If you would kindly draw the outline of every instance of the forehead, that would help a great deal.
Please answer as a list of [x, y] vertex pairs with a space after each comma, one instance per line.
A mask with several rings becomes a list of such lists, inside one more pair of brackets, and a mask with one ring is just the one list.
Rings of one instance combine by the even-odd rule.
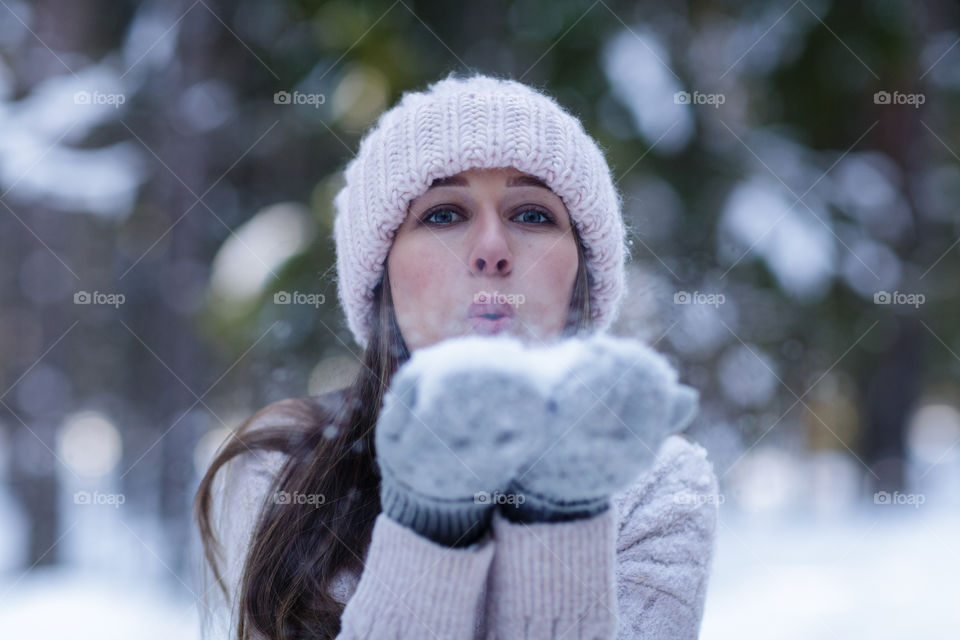
[[[506, 187], [529, 186], [539, 187], [550, 190], [550, 188], [540, 179], [535, 176], [523, 173], [509, 175], [506, 181]], [[470, 185], [465, 173], [462, 173], [454, 175], [435, 179], [427, 189], [445, 186], [458, 186], [465, 187]]]

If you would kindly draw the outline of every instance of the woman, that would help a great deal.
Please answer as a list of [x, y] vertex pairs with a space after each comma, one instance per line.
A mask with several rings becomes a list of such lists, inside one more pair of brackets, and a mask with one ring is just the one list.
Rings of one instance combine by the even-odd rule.
[[421, 92], [407, 93], [365, 136], [335, 202], [338, 293], [350, 329], [363, 351], [362, 369], [348, 388], [320, 396], [280, 401], [256, 413], [215, 457], [197, 492], [196, 510], [205, 553], [202, 613], [206, 638], [694, 638], [698, 635], [713, 546], [717, 480], [702, 448], [675, 434], [693, 417], [697, 394], [680, 384], [664, 359], [634, 341], [600, 336], [616, 317], [624, 286], [625, 235], [619, 200], [603, 154], [576, 119], [545, 95], [520, 83], [480, 75], [466, 78], [449, 77]]

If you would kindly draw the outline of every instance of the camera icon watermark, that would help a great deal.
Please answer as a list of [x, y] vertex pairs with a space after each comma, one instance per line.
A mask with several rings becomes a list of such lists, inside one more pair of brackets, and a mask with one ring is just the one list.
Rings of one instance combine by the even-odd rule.
[[674, 503], [680, 505], [699, 506], [705, 504], [721, 504], [725, 503], [725, 495], [718, 493], [697, 493], [686, 491], [681, 491], [673, 495], [673, 499]]
[[918, 293], [905, 293], [897, 291], [892, 292], [882, 291], [874, 292], [874, 304], [884, 304], [909, 305], [917, 308], [925, 302], [925, 295]]
[[305, 293], [297, 291], [290, 292], [284, 291], [279, 291], [274, 294], [274, 304], [281, 304], [283, 305], [296, 304], [308, 305], [317, 308], [325, 303], [325, 298], [324, 294], [318, 293]]
[[492, 494], [486, 491], [477, 491], [474, 496], [474, 503], [482, 505], [522, 505], [525, 501], [525, 494], [502, 493], [496, 490]]
[[473, 302], [477, 304], [505, 304], [516, 307], [525, 302], [525, 296], [522, 294], [504, 294], [497, 291], [491, 292], [481, 291], [474, 294], [473, 298]]
[[108, 505], [116, 508], [125, 503], [125, 495], [121, 493], [102, 493], [98, 491], [90, 492], [81, 490], [74, 493], [73, 502], [79, 505]]
[[74, 93], [73, 98], [73, 102], [78, 105], [109, 105], [118, 108], [126, 102], [126, 96], [121, 93], [104, 93], [97, 91], [90, 92], [90, 91], [81, 90]]
[[881, 105], [906, 105], [918, 108], [925, 103], [926, 99], [924, 93], [902, 93], [898, 91], [889, 92], [887, 91], [878, 91], [874, 93], [874, 104]]
[[691, 293], [686, 291], [678, 291], [674, 293], [674, 304], [702, 304], [714, 306], [716, 308], [725, 303], [725, 296], [721, 293], [707, 293], [696, 291]]
[[125, 302], [125, 298], [124, 294], [116, 293], [105, 293], [97, 291], [92, 292], [80, 291], [74, 293], [74, 304], [79, 304], [87, 305], [92, 304], [113, 306], [117, 308]]
[[326, 502], [325, 494], [318, 494], [302, 493], [298, 491], [291, 492], [283, 491], [276, 491], [273, 496], [273, 503], [281, 505], [310, 505], [317, 509]]
[[294, 92], [279, 91], [274, 94], [274, 104], [283, 105], [309, 105], [316, 108], [325, 103], [325, 95], [321, 93], [303, 93], [295, 90]]
[[879, 491], [874, 494], [874, 503], [883, 505], [896, 504], [901, 504], [912, 505], [916, 508], [925, 503], [926, 499], [924, 494], [901, 493], [895, 490], [892, 494], [886, 491]]
[[716, 108], [725, 103], [726, 99], [725, 94], [721, 93], [702, 93], [698, 91], [689, 92], [683, 91], [678, 91], [674, 93], [674, 104], [708, 105]]

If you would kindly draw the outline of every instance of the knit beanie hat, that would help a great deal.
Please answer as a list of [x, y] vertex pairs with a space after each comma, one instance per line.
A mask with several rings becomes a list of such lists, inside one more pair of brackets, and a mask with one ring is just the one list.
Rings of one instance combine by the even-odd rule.
[[372, 317], [373, 290], [383, 277], [385, 262], [396, 232], [405, 220], [410, 202], [425, 192], [434, 180], [470, 169], [514, 168], [542, 179], [564, 203], [584, 245], [588, 276], [591, 328], [605, 330], [616, 318], [624, 291], [626, 244], [619, 196], [612, 181], [610, 170], [597, 143], [585, 132], [579, 120], [546, 95], [520, 82], [480, 75], [457, 79], [452, 73], [421, 92], [406, 92], [398, 104], [381, 115], [373, 128], [362, 139], [358, 154], [345, 168], [346, 184], [334, 198], [336, 213], [334, 228], [337, 258], [338, 297], [356, 342], [364, 349], [377, 320]]

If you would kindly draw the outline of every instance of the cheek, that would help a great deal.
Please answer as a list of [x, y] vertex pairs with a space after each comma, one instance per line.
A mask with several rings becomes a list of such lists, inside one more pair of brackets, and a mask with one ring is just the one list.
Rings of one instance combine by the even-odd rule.
[[389, 270], [394, 305], [402, 331], [409, 332], [416, 326], [424, 330], [440, 321], [439, 315], [445, 308], [442, 296], [452, 288], [448, 280], [454, 272], [450, 265], [445, 263], [435, 247], [411, 240], [395, 242], [388, 258], [387, 266]]
[[449, 267], [441, 264], [433, 251], [423, 247], [418, 247], [414, 242], [394, 248], [388, 261], [388, 266], [395, 295], [395, 304], [401, 302], [400, 298], [409, 299], [418, 299], [436, 291], [435, 286], [442, 284], [444, 278], [449, 271]]
[[538, 255], [542, 256], [530, 270], [528, 274], [529, 282], [527, 288], [542, 305], [540, 311], [555, 311], [565, 313], [569, 303], [578, 267], [576, 246], [572, 237], [567, 241], [555, 244]]

